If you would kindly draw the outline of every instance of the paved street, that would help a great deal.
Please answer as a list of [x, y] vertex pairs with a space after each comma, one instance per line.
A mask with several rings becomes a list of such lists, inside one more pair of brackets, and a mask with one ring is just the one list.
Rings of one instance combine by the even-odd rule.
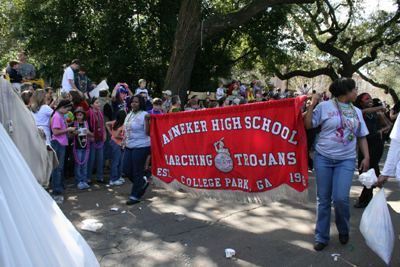
[[[64, 203], [58, 204], [64, 213], [88, 242], [103, 267], [118, 266], [332, 266], [387, 266], [367, 245], [359, 230], [359, 225], [363, 210], [352, 207], [350, 240], [348, 245], [340, 245], [338, 238], [338, 233], [334, 224], [334, 213], [332, 213], [331, 240], [323, 251], [317, 253], [313, 248], [314, 238], [313, 234], [316, 220], [315, 177], [313, 173], [309, 173], [310, 184], [309, 193], [309, 203], [303, 204], [288, 200], [267, 204], [252, 204], [192, 197], [185, 193], [167, 191], [153, 184], [149, 187], [141, 203], [133, 206], [125, 206], [125, 201], [129, 198], [131, 186], [129, 180], [121, 186], [109, 186], [93, 183], [91, 190], [77, 190], [75, 186], [70, 188], [66, 194]], [[398, 182], [392, 177], [385, 188], [396, 238], [396, 242], [390, 266], [400, 266], [400, 191]], [[86, 219], [96, 219], [105, 225], [96, 233], [81, 230], [82, 221]], [[351, 194], [351, 204], [354, 204], [362, 188], [355, 174]], [[225, 248], [235, 249], [237, 260], [225, 259]], [[336, 262], [330, 254], [340, 254]], [[110, 211], [115, 206], [119, 211]], [[354, 250], [350, 250], [350, 245], [354, 245]], [[386, 146], [384, 157], [388, 154]]]

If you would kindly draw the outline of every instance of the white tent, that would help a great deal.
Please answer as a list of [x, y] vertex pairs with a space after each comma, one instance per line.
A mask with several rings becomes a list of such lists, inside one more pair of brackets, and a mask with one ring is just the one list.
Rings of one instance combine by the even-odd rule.
[[39, 185], [24, 158], [0, 122], [0, 240], [0, 266], [22, 266], [26, 267], [47, 266], [51, 267], [64, 266], [80, 266], [89, 267], [100, 266], [93, 252], [84, 239], [62, 212], [48, 193]]

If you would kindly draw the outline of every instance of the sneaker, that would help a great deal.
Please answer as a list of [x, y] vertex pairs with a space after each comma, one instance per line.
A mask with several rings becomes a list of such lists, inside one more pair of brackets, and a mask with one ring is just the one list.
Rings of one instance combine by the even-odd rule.
[[110, 181], [110, 185], [121, 185], [124, 183], [122, 181], [118, 180], [114, 181]]
[[84, 186], [84, 188], [88, 189], [89, 188], [91, 187], [86, 183], [88, 182], [83, 182]]
[[79, 182], [77, 186], [79, 190], [80, 189], [81, 190], [86, 188], [84, 184], [84, 182]]
[[121, 177], [118, 179], [123, 182], [125, 182], [125, 179]]

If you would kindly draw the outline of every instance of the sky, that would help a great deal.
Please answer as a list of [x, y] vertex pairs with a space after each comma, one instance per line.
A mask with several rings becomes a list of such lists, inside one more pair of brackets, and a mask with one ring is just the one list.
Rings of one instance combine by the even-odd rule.
[[392, 11], [396, 11], [396, 5], [395, 5], [393, 0], [365, 0], [365, 5], [364, 3], [366, 13], [368, 14], [374, 10], [380, 9], [381, 10]]

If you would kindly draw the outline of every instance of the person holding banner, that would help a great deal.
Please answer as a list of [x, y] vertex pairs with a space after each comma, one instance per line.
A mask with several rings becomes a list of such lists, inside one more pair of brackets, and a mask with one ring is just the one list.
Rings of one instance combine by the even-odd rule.
[[129, 112], [125, 119], [124, 126], [124, 137], [122, 143], [122, 147], [125, 149], [123, 159], [123, 172], [133, 184], [130, 199], [126, 203], [127, 205], [131, 205], [139, 203], [149, 184], [143, 177], [143, 171], [147, 157], [150, 153], [150, 115], [146, 111], [145, 102], [143, 98], [140, 94], [136, 94], [127, 102], [128, 112]]
[[351, 103], [357, 99], [357, 90], [354, 79], [348, 78], [339, 78], [331, 84], [329, 90], [334, 97], [333, 99], [319, 104], [318, 103], [321, 98], [319, 94], [313, 94], [312, 101], [304, 118], [304, 122], [307, 130], [321, 125], [321, 131], [314, 158], [314, 167], [316, 176], [317, 192], [317, 221], [315, 231], [315, 240], [314, 249], [321, 252], [330, 240], [331, 203], [333, 201], [335, 212], [335, 220], [339, 235], [339, 240], [341, 244], [347, 244], [349, 239], [350, 223], [350, 199], [349, 195], [354, 173], [356, 160], [356, 144], [358, 139], [360, 148], [364, 156], [364, 160], [360, 164], [360, 170], [365, 171], [369, 170], [369, 159], [368, 144], [366, 138], [368, 134], [368, 130], [363, 118], [362, 112]]

